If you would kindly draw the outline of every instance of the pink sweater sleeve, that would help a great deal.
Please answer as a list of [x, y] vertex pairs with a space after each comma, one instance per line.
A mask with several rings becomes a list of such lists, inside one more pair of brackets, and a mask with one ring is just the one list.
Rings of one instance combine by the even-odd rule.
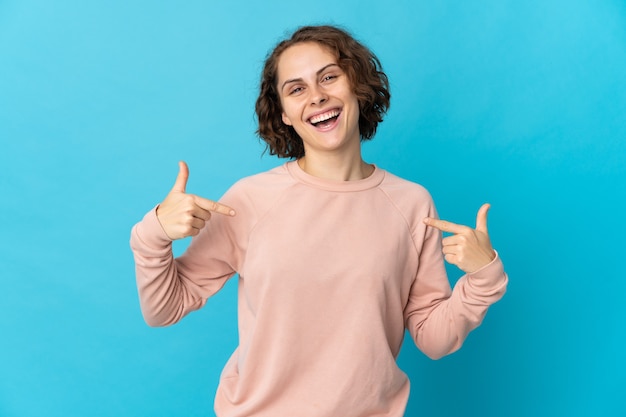
[[147, 324], [151, 326], [167, 326], [177, 322], [190, 312], [199, 309], [205, 304], [207, 299], [221, 289], [227, 280], [235, 274], [241, 262], [244, 244], [240, 231], [246, 228], [244, 221], [251, 216], [240, 203], [229, 200], [226, 195], [221, 201], [237, 209], [237, 215], [232, 217], [215, 214], [197, 236], [193, 238], [188, 248], [182, 256], [174, 258], [172, 251], [172, 243], [163, 230], [156, 215], [156, 208], [151, 211], [132, 229], [130, 243], [135, 259], [137, 285], [142, 313]]
[[177, 322], [188, 313], [203, 306], [205, 302], [204, 292], [187, 277], [179, 271], [180, 265], [178, 261], [174, 259], [172, 251], [172, 243], [163, 230], [157, 218], [155, 210], [151, 210], [132, 230], [130, 243], [135, 258], [136, 278], [142, 313], [147, 324], [151, 326], [167, 326]]
[[441, 232], [429, 227], [425, 231], [425, 237], [419, 258], [420, 262], [416, 278], [412, 287], [408, 303], [405, 309], [405, 319], [407, 328], [417, 346], [430, 358], [437, 359], [455, 351], [460, 348], [469, 332], [480, 325], [489, 307], [504, 295], [508, 281], [498, 254], [493, 261], [476, 272], [464, 275], [451, 290], [441, 253]]

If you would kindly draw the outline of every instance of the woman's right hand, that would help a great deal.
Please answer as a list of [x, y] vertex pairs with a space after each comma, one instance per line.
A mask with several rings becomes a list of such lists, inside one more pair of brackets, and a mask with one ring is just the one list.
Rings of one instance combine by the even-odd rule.
[[174, 240], [197, 235], [211, 217], [212, 213], [218, 213], [222, 215], [232, 216], [236, 215], [234, 209], [214, 201], [210, 200], [191, 194], [186, 194], [186, 186], [189, 174], [188, 165], [182, 161], [179, 164], [179, 172], [174, 186], [161, 204], [157, 207], [156, 212], [159, 221], [165, 232], [170, 239]]

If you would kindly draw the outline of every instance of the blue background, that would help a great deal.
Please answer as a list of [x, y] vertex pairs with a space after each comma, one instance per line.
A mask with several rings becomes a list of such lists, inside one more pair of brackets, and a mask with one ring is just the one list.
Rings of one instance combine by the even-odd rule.
[[[376, 52], [392, 82], [392, 107], [375, 140], [364, 145], [366, 160], [429, 188], [444, 219], [472, 225], [480, 203], [491, 201], [490, 232], [511, 277], [509, 292], [456, 354], [431, 362], [407, 340], [399, 360], [413, 383], [407, 416], [626, 416], [625, 304], [623, 270], [626, 168], [626, 3], [620, 0], [438, 1], [253, 2], [167, 1], [4, 1], [0, 1], [0, 222], [0, 416], [210, 416], [220, 370], [236, 344], [236, 281], [232, 281], [203, 309], [170, 328], [152, 329], [145, 325], [140, 314], [128, 241], [131, 226], [166, 195], [175, 180], [178, 160], [185, 159], [192, 169], [188, 191], [216, 199], [237, 179], [283, 162], [267, 155], [256, 137], [253, 109], [259, 73], [265, 55], [280, 38], [301, 24], [333, 23], [344, 26]], [[451, 282], [461, 273], [450, 267]]]

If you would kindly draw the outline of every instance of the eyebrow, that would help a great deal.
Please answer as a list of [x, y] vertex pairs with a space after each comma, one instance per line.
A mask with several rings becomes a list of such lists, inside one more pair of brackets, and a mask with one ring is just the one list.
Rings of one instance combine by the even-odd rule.
[[[281, 92], [283, 88], [284, 90], [285, 85], [289, 84], [290, 83], [299, 82], [303, 80], [302, 78], [296, 78], [287, 80], [281, 85]], [[331, 63], [326, 65], [317, 71], [316, 74], [318, 76], [323, 72], [330, 67], [334, 66], [338, 66], [339, 65], [335, 63]]]

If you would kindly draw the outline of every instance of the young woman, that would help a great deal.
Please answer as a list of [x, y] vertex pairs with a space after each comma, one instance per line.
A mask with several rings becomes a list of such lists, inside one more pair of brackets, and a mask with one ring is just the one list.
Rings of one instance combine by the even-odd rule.
[[[239, 274], [238, 318], [240, 343], [224, 369], [214, 403], [217, 416], [312, 416], [403, 416], [409, 393], [409, 380], [395, 363], [406, 329], [420, 349], [431, 358], [439, 358], [458, 349], [470, 331], [480, 324], [489, 306], [501, 298], [508, 282], [502, 263], [491, 246], [487, 230], [487, 204], [478, 211], [476, 229], [438, 220], [432, 199], [424, 187], [399, 178], [361, 159], [361, 141], [372, 138], [389, 104], [388, 82], [375, 55], [345, 32], [332, 26], [303, 27], [276, 47], [266, 61], [256, 107], [260, 135], [267, 143], [271, 154], [291, 159], [284, 165], [237, 182], [218, 203], [185, 192], [189, 169], [181, 162], [178, 178], [168, 197], [132, 229], [131, 243], [136, 261], [137, 280], [144, 319], [152, 326], [170, 325], [200, 307], [234, 275]], [[467, 273], [451, 288], [444, 267], [444, 258]], [[177, 259], [172, 258], [171, 241], [194, 235], [188, 250]], [[441, 231], [454, 233], [442, 241]]]

